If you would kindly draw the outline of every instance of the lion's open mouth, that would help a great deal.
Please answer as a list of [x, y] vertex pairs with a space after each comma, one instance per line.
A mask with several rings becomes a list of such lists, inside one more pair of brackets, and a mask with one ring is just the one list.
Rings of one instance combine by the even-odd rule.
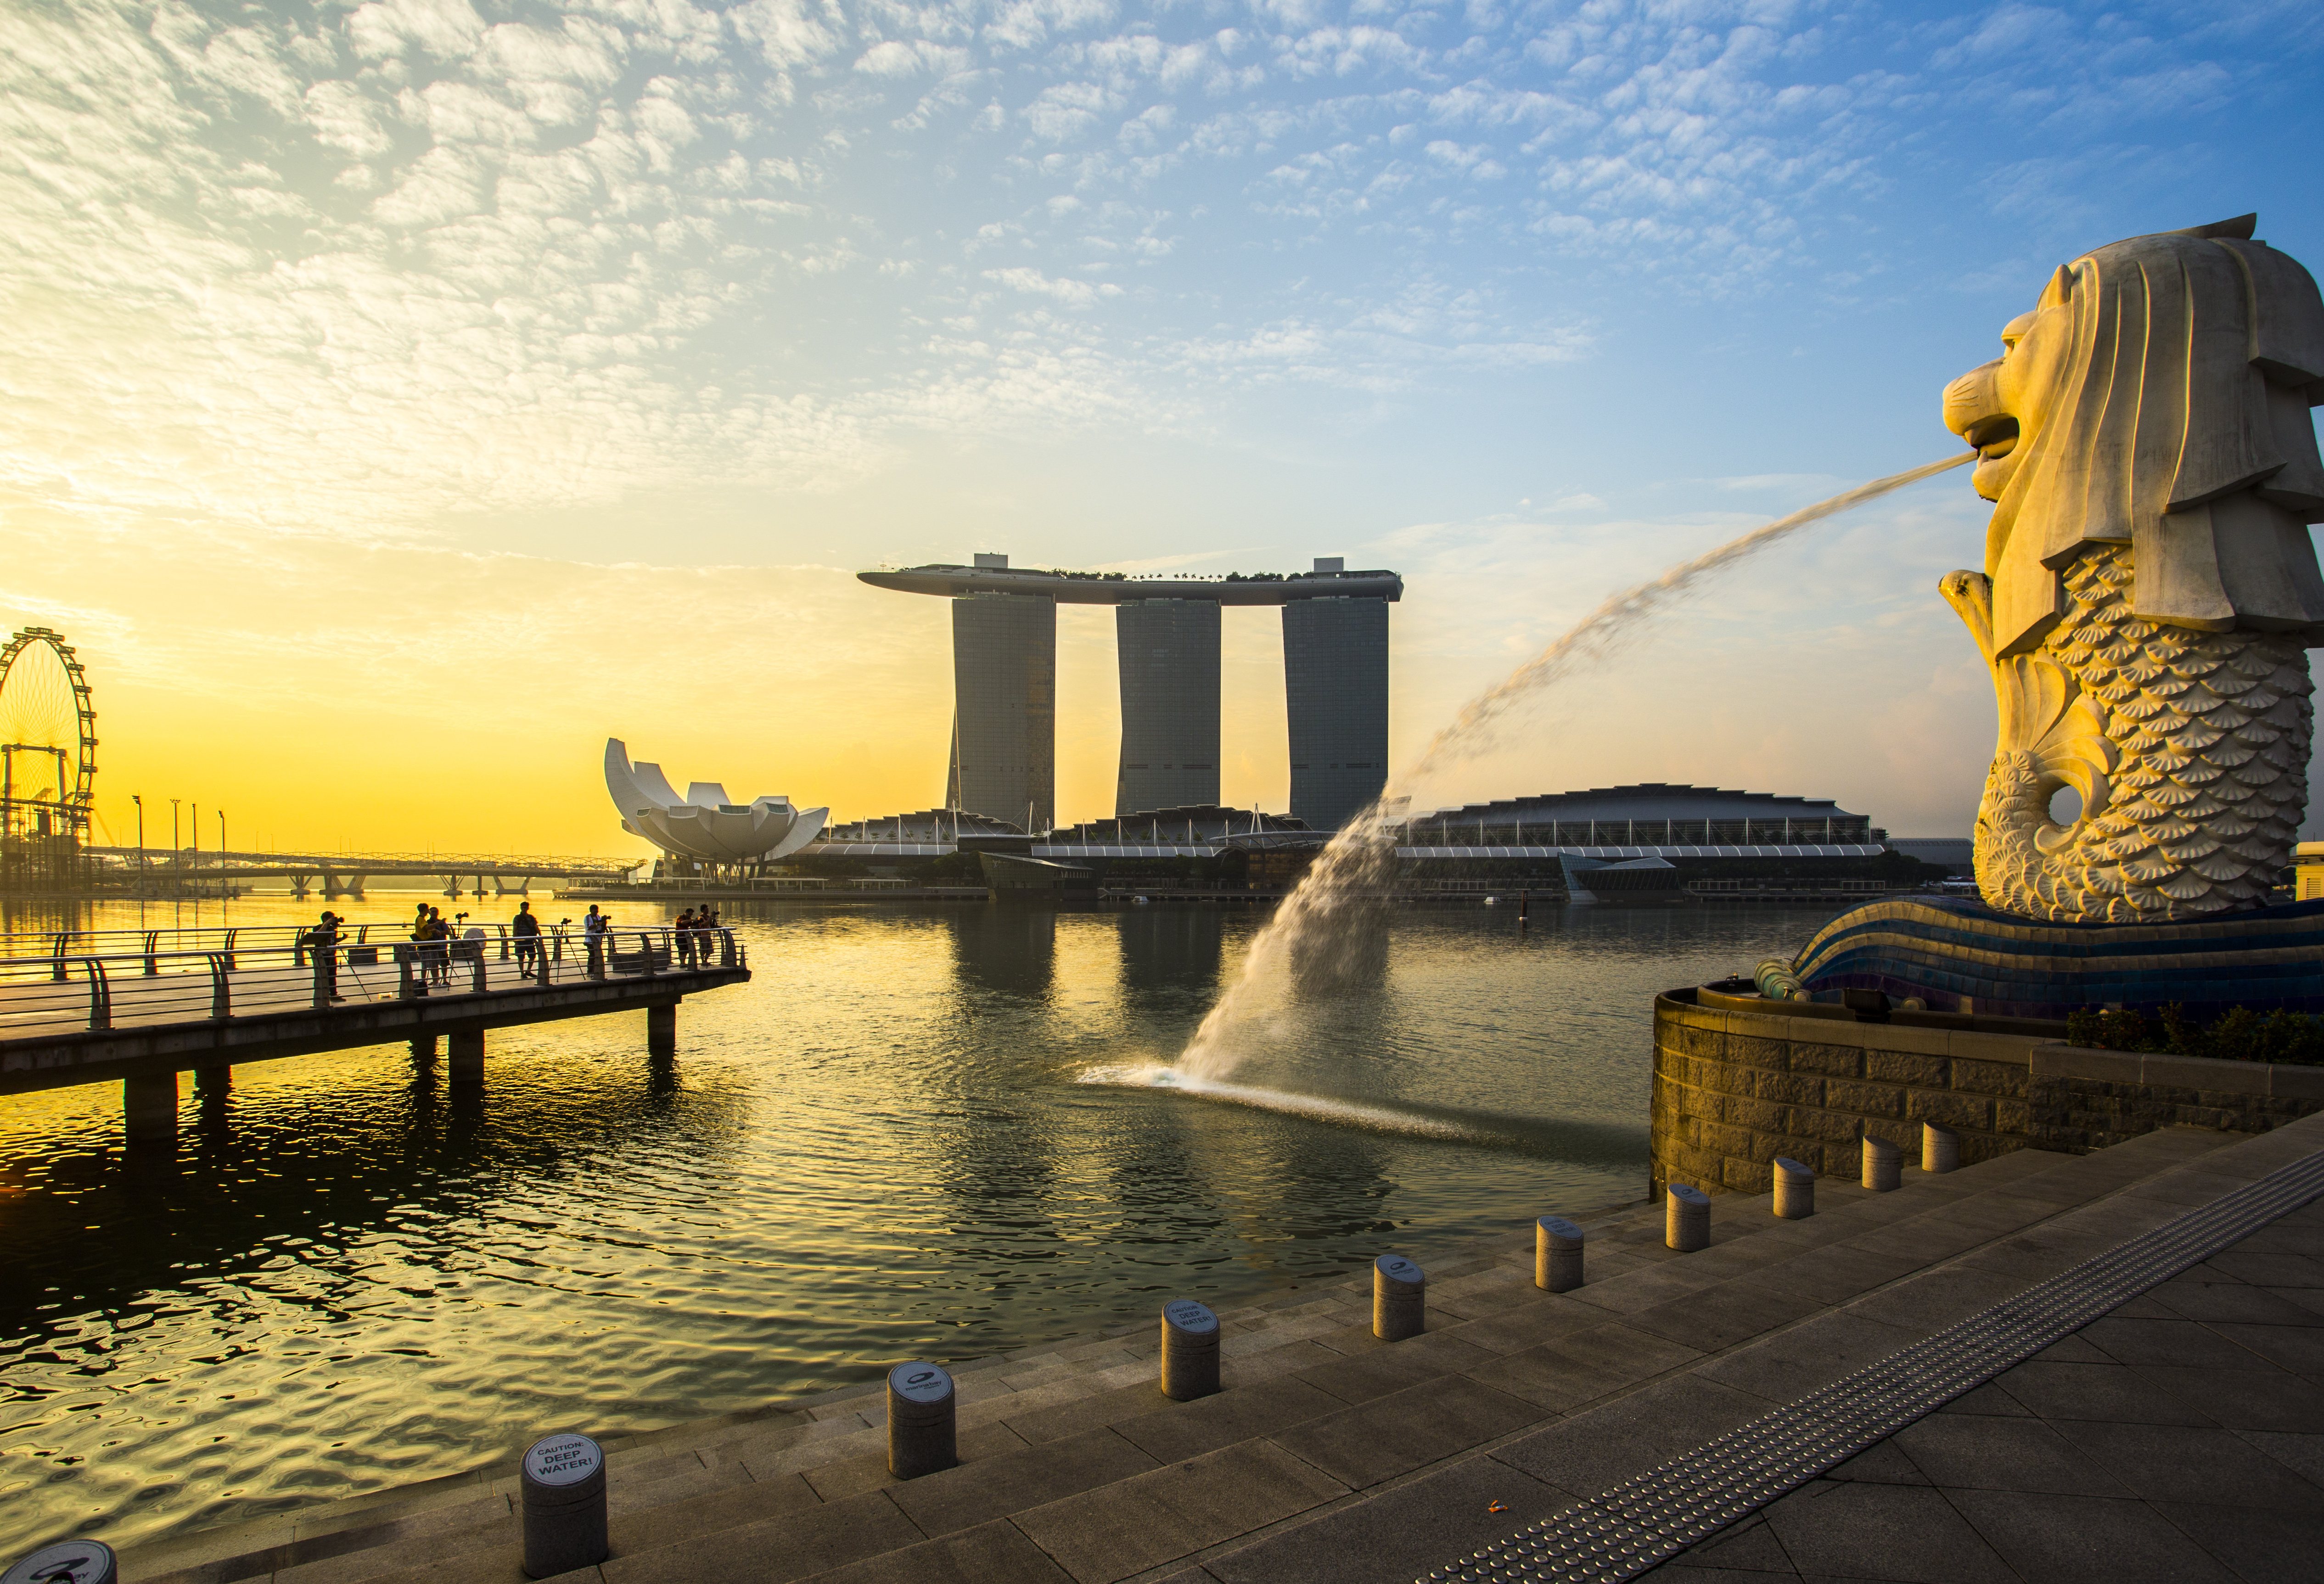
[[1982, 461], [1996, 461], [2009, 456], [2017, 444], [2021, 428], [2015, 416], [2001, 415], [1974, 426], [1966, 437], [1969, 442], [1978, 453]]

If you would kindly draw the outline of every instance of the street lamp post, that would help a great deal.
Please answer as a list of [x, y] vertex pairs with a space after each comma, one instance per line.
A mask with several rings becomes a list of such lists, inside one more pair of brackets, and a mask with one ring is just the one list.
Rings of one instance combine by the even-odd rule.
[[146, 894], [146, 870], [145, 843], [143, 826], [143, 812], [142, 795], [133, 795], [133, 802], [136, 807], [139, 864], [138, 870], [137, 894], [142, 898]]
[[173, 868], [173, 896], [183, 898], [183, 853], [180, 826], [180, 798], [172, 798], [172, 848]]

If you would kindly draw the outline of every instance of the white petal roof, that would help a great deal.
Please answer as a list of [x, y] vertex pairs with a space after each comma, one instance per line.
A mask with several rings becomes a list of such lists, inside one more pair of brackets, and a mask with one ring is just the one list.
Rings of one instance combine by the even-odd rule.
[[624, 829], [655, 843], [669, 853], [711, 862], [764, 862], [786, 856], [815, 839], [827, 821], [828, 808], [796, 809], [784, 796], [761, 796], [746, 806], [731, 804], [722, 783], [692, 782], [684, 799], [677, 796], [657, 764], [631, 762], [623, 741], [609, 738], [604, 755], [604, 775], [609, 794], [622, 815]]

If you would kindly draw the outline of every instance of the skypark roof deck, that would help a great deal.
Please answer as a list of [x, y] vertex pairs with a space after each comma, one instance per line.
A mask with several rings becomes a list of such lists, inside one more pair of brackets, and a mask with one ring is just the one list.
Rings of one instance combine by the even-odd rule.
[[1198, 600], [1239, 606], [1274, 606], [1318, 598], [1359, 597], [1399, 601], [1403, 588], [1400, 575], [1384, 570], [1234, 575], [1220, 577], [1130, 578], [1120, 575], [935, 564], [911, 567], [859, 572], [862, 582], [897, 591], [955, 598], [985, 593], [1050, 597], [1062, 603], [1118, 604], [1148, 600]]

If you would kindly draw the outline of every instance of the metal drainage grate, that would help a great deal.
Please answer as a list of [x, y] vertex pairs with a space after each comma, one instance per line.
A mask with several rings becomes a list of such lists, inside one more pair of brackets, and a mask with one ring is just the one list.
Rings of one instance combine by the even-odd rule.
[[1480, 1584], [1516, 1579], [1613, 1584], [1636, 1578], [2025, 1359], [2127, 1301], [2324, 1193], [2324, 1154], [2319, 1152], [2087, 1261], [1559, 1515], [1425, 1576], [1419, 1584]]

